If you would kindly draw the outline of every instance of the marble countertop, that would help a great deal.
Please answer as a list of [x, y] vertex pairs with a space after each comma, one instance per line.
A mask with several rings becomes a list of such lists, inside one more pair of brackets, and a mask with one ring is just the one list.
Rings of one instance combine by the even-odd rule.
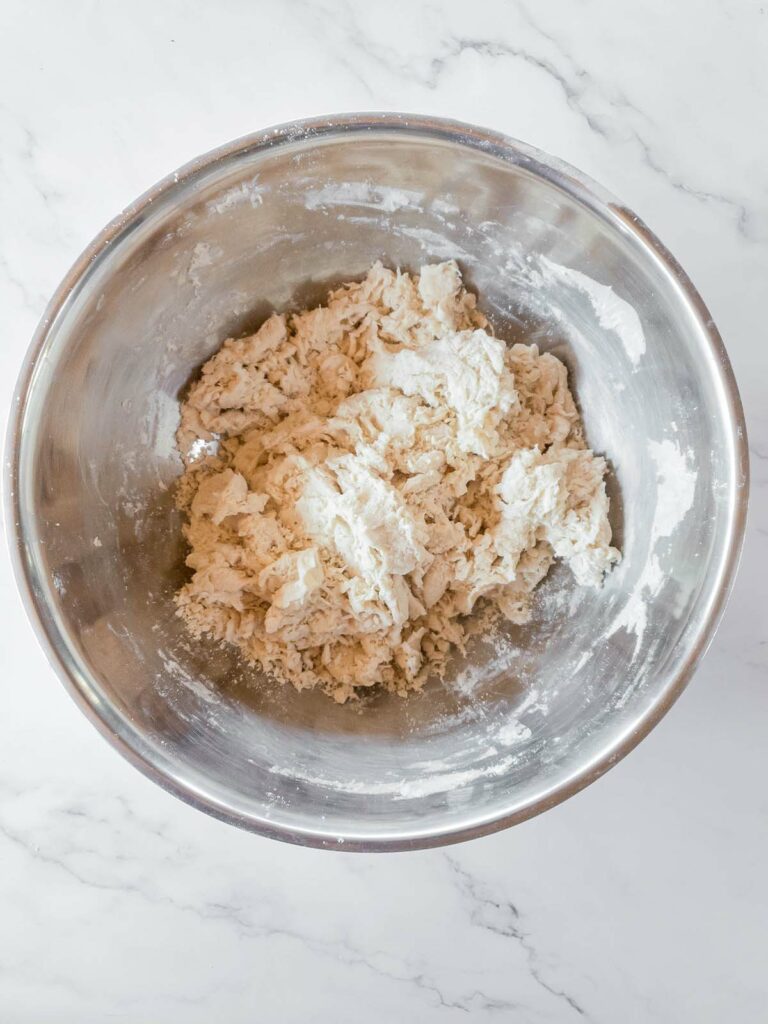
[[710, 307], [731, 355], [748, 416], [754, 480], [746, 550], [736, 588], [715, 642], [686, 693], [646, 742], [603, 779], [563, 806], [503, 834], [440, 851], [383, 856], [331, 853], [292, 848], [240, 832], [186, 807], [147, 781], [108, 746], [71, 702], [40, 651], [22, 611], [4, 551], [0, 563], [4, 679], [0, 737], [0, 1020], [9, 1024], [119, 1021], [422, 1024], [466, 1021], [565, 1022], [758, 1022], [768, 1014], [768, 808], [766, 762], [768, 722], [768, 347], [764, 339], [768, 260], [768, 132], [768, 7], [754, 0], [618, 5], [607, 0], [345, 3], [328, 0], [223, 0], [222, 4], [143, 0], [131, 4], [5, 0], [0, 15], [0, 408], [7, 412], [19, 364], [46, 300], [80, 250], [117, 211], [172, 168], [230, 138], [291, 118], [342, 110], [395, 109], [442, 115], [488, 125], [565, 158], [617, 193], [647, 221], [685, 266]]

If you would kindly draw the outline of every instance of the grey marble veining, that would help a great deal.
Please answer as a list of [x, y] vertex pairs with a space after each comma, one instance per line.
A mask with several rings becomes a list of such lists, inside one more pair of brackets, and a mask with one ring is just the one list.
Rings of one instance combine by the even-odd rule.
[[19, 1022], [269, 1021], [278, 1024], [484, 1021], [713, 1022], [762, 1020], [766, 1004], [768, 805], [765, 799], [768, 653], [768, 348], [763, 340], [768, 250], [768, 137], [761, 126], [768, 103], [768, 8], [748, 2], [617, 5], [604, 1], [349, 4], [327, 0], [109, 5], [8, 2], [0, 13], [0, 408], [7, 411], [18, 366], [46, 300], [75, 256], [110, 217], [161, 176], [202, 150], [267, 124], [336, 110], [403, 109], [474, 121], [514, 135], [574, 163], [620, 196], [646, 220], [684, 265], [711, 309], [732, 357], [748, 416], [753, 476], [750, 521], [741, 573], [717, 638], [687, 692], [653, 734], [624, 762], [574, 800], [507, 833], [447, 850], [383, 857], [321, 853], [277, 845], [209, 820], [165, 794], [120, 760], [78, 712], [44, 661], [20, 607], [5, 555], [0, 562], [4, 681], [0, 736], [0, 1021]]

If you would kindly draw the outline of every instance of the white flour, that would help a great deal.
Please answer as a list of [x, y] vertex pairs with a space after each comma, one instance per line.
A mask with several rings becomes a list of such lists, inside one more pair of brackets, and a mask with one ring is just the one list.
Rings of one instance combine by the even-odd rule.
[[645, 338], [639, 317], [634, 307], [617, 295], [610, 286], [604, 285], [576, 270], [559, 265], [542, 256], [539, 261], [551, 277], [576, 288], [588, 297], [601, 327], [611, 331], [618, 336], [631, 363], [636, 367], [646, 348]]
[[624, 607], [610, 625], [605, 637], [610, 637], [623, 628], [635, 635], [635, 657], [638, 652], [648, 624], [648, 610], [650, 602], [657, 596], [665, 582], [665, 576], [661, 568], [657, 549], [659, 541], [670, 536], [682, 522], [692, 507], [696, 484], [697, 474], [688, 464], [692, 459], [692, 452], [686, 456], [669, 438], [659, 442], [651, 440], [648, 444], [649, 453], [656, 466], [656, 478], [657, 494], [653, 522], [651, 526], [648, 557], [642, 573], [636, 582]]
[[306, 782], [327, 789], [339, 792], [373, 795], [387, 795], [396, 800], [415, 799], [439, 793], [447, 792], [464, 787], [480, 779], [498, 777], [506, 773], [515, 763], [521, 755], [510, 755], [489, 765], [461, 771], [452, 771], [434, 774], [413, 780], [394, 779], [390, 781], [362, 781], [320, 777], [293, 767], [272, 766], [270, 773]]
[[418, 209], [424, 194], [419, 192], [382, 186], [376, 186], [364, 181], [349, 181], [336, 184], [329, 184], [319, 188], [307, 190], [304, 195], [304, 203], [307, 209], [314, 210], [328, 206], [336, 206], [340, 205], [366, 207], [384, 212], [392, 212], [405, 208]]
[[262, 205], [264, 200], [264, 195], [269, 191], [268, 187], [260, 184], [258, 174], [249, 181], [243, 182], [227, 191], [208, 204], [209, 212], [222, 213], [247, 202], [254, 207]]
[[683, 520], [693, 504], [697, 475], [689, 464], [693, 459], [693, 453], [684, 454], [672, 440], [666, 439], [659, 442], [649, 441], [648, 448], [657, 470], [657, 501], [652, 530], [651, 549], [653, 550], [658, 539], [668, 537]]

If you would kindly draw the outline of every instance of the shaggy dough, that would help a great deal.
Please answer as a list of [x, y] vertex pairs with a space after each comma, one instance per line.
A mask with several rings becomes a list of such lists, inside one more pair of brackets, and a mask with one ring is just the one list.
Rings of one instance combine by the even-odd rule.
[[[340, 703], [353, 696], [356, 688], [379, 684], [401, 693], [420, 688], [429, 675], [441, 673], [452, 646], [464, 646], [466, 617], [483, 598], [514, 623], [527, 620], [531, 593], [557, 556], [568, 563], [578, 583], [596, 587], [619, 554], [610, 544], [604, 461], [586, 448], [564, 365], [555, 356], [518, 343], [510, 347], [492, 336], [472, 294], [464, 290], [458, 266], [452, 261], [424, 267], [416, 277], [375, 264], [362, 282], [346, 284], [329, 295], [327, 305], [298, 314], [272, 315], [253, 336], [229, 341], [205, 365], [183, 406], [178, 441], [187, 466], [179, 491], [193, 576], [177, 595], [178, 609], [192, 631], [237, 645], [249, 660], [300, 689], [319, 686]], [[216, 441], [216, 454], [200, 455]]]

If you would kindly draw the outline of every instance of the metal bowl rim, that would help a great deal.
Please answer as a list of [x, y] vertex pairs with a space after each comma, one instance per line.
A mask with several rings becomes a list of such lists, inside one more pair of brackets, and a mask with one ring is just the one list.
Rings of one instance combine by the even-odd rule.
[[[365, 112], [324, 116], [287, 122], [239, 138], [199, 156], [159, 181], [113, 219], [75, 261], [52, 297], [36, 329], [19, 374], [8, 423], [3, 474], [6, 533], [16, 580], [29, 620], [49, 661], [74, 701], [112, 746], [142, 773], [176, 797], [218, 819], [265, 836], [305, 846], [364, 852], [403, 851], [443, 846], [499, 831], [536, 815], [576, 794], [625, 757], [658, 723], [681, 694], [712, 639], [733, 585], [743, 543], [749, 492], [748, 444], [744, 414], [735, 378], [722, 339], [700, 295], [676, 259], [638, 217], [600, 185], [565, 162], [502, 133], [443, 118], [390, 112]], [[597, 757], [522, 806], [513, 806], [500, 814], [445, 829], [386, 835], [371, 833], [341, 835], [313, 828], [299, 829], [241, 811], [177, 775], [121, 716], [113, 715], [121, 730], [109, 721], [106, 710], [99, 710], [80, 679], [46, 607], [25, 552], [20, 494], [21, 430], [35, 368], [45, 351], [51, 328], [92, 266], [157, 202], [234, 157], [274, 148], [368, 132], [383, 132], [435, 139], [476, 149], [517, 165], [558, 188], [615, 229], [629, 234], [666, 269], [711, 347], [726, 400], [735, 473], [731, 483], [731, 514], [718, 572], [703, 603], [709, 605], [683, 663], [642, 717], [622, 736], [611, 741]]]

